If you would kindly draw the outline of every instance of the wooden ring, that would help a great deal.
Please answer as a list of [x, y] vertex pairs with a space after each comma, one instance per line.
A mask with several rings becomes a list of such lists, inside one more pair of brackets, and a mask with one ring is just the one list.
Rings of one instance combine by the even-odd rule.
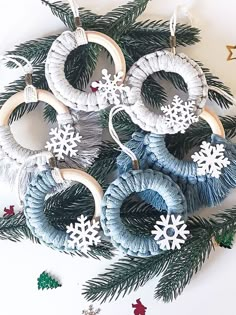
[[[12, 96], [5, 102], [0, 110], [0, 126], [7, 126], [9, 121], [10, 116], [15, 109], [24, 102], [24, 91], [20, 91]], [[56, 110], [58, 114], [65, 114], [69, 113], [69, 109], [58, 100], [57, 100], [53, 94], [45, 90], [38, 89], [37, 92], [38, 100], [46, 103], [50, 105]]]
[[[78, 34], [75, 32], [66, 31], [61, 34], [53, 43], [47, 57], [45, 69], [46, 79], [51, 90], [56, 97], [67, 106], [77, 110], [88, 111], [98, 111], [112, 105], [101, 95], [100, 91], [87, 93], [74, 88], [68, 81], [65, 76], [64, 68], [68, 55], [80, 45], [85, 43], [78, 43], [76, 35]], [[121, 82], [123, 82], [126, 74], [126, 64], [124, 56], [118, 44], [110, 37], [102, 33], [94, 31], [85, 31], [88, 43], [95, 43], [104, 47], [111, 55], [115, 65], [115, 69], [116, 73], [123, 71], [123, 76]]]
[[215, 134], [223, 138], [225, 138], [225, 131], [223, 126], [222, 123], [217, 115], [212, 111], [208, 108], [205, 107], [200, 115], [200, 119], [201, 118], [207, 122], [211, 128], [213, 134]]
[[95, 210], [93, 219], [97, 219], [99, 216], [100, 218], [102, 200], [103, 198], [103, 190], [99, 183], [95, 180], [96, 179], [87, 173], [81, 170], [75, 169], [60, 169], [60, 173], [63, 179], [66, 180], [79, 182], [88, 188], [92, 194], [94, 198], [95, 204]]

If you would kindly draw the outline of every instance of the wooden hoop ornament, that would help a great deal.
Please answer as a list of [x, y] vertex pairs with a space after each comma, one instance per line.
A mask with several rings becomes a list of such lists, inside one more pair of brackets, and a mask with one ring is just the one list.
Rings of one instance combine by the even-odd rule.
[[[5, 102], [0, 110], [0, 126], [7, 126], [9, 121], [10, 116], [15, 109], [24, 102], [24, 91], [20, 91], [12, 96]], [[55, 109], [58, 114], [69, 114], [69, 109], [58, 100], [55, 98], [53, 94], [45, 90], [38, 89], [40, 90], [37, 90], [38, 101], [41, 101], [46, 103], [50, 105]]]
[[[16, 180], [16, 175], [25, 162], [28, 158], [34, 156], [38, 158], [34, 161], [32, 160], [27, 166], [29, 169], [37, 166], [47, 164], [46, 160], [38, 156], [45, 150], [32, 150], [24, 147], [19, 144], [15, 139], [12, 133], [10, 126], [8, 125], [10, 116], [14, 110], [20, 105], [25, 102], [25, 95], [24, 90], [15, 94], [8, 99], [4, 104], [0, 110], [0, 145], [1, 167], [0, 165], [1, 173], [1, 178], [5, 178], [9, 183], [14, 184]], [[72, 120], [70, 113], [68, 108], [55, 98], [53, 94], [47, 91], [43, 90], [37, 90], [37, 95], [38, 101], [42, 101], [47, 103], [51, 105], [57, 112], [59, 116], [57, 117], [62, 117], [64, 116], [69, 118]], [[25, 178], [22, 188], [27, 186], [27, 181]]]
[[[27, 224], [33, 234], [42, 242], [55, 249], [63, 251], [72, 251], [80, 249], [78, 248], [72, 248], [67, 244], [70, 237], [66, 231], [58, 230], [49, 223], [44, 211], [44, 207], [46, 195], [52, 191], [57, 186], [61, 179], [66, 180], [79, 182], [86, 186], [91, 192], [94, 198], [95, 206], [95, 212], [92, 220], [99, 220], [100, 216], [103, 193], [102, 188], [96, 180], [90, 175], [81, 170], [73, 169], [55, 169], [51, 170], [46, 170], [39, 173], [30, 184], [23, 202], [24, 204], [24, 211]], [[55, 177], [53, 171], [57, 172]], [[61, 177], [59, 181], [57, 177]]]
[[196, 113], [198, 115], [204, 107], [208, 96], [208, 85], [204, 74], [199, 65], [184, 54], [183, 53], [177, 54], [163, 50], [165, 51], [159, 51], [146, 55], [141, 58], [132, 66], [127, 74], [125, 85], [130, 86], [130, 92], [125, 95], [124, 102], [126, 106], [126, 111], [130, 116], [133, 122], [138, 125], [142, 129], [146, 131], [158, 134], [172, 134], [176, 132], [173, 126], [167, 126], [165, 118], [161, 115], [153, 113], [144, 103], [142, 97], [142, 87], [143, 83], [149, 76], [161, 71], [177, 73], [182, 77], [187, 85], [189, 97], [188, 101], [194, 101], [195, 105]]
[[[74, 88], [68, 81], [65, 76], [64, 68], [68, 55], [79, 46], [83, 45], [87, 43], [95, 43], [104, 47], [110, 54], [114, 62], [116, 74], [121, 71], [124, 73], [120, 83], [123, 83], [126, 73], [126, 64], [124, 56], [118, 44], [112, 39], [106, 35], [95, 31], [85, 31], [81, 28], [79, 28], [74, 32], [66, 31], [61, 34], [53, 43], [47, 57], [45, 71], [47, 81], [51, 90], [56, 97], [67, 106], [77, 110], [88, 111], [98, 111], [111, 105], [99, 92], [95, 92], [88, 93]], [[78, 41], [78, 31], [80, 36]], [[85, 37], [81, 39], [81, 34]]]

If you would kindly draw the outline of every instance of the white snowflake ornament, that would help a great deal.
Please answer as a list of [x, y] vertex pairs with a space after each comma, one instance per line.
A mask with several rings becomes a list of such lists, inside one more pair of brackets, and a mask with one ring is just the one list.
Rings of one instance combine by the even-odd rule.
[[88, 310], [83, 310], [82, 314], [85, 315], [95, 315], [99, 314], [101, 310], [100, 309], [94, 310], [93, 306], [91, 305], [90, 305]]
[[185, 243], [185, 241], [187, 237], [186, 235], [190, 233], [187, 229], [186, 231], [187, 226], [182, 219], [180, 215], [176, 217], [175, 215], [166, 215], [168, 216], [161, 215], [160, 219], [162, 220], [160, 221], [156, 221], [156, 225], [153, 227], [156, 229], [151, 232], [155, 236], [155, 240], [162, 250], [170, 250], [170, 249], [174, 250], [175, 248], [180, 249], [181, 247], [180, 243], [181, 244]]
[[166, 106], [162, 106], [161, 109], [164, 114], [165, 121], [167, 128], [173, 128], [174, 132], [176, 133], [180, 132], [181, 133], [185, 133], [186, 129], [187, 129], [191, 126], [190, 125], [198, 121], [200, 119], [196, 116], [195, 111], [196, 107], [195, 106], [195, 101], [188, 101], [183, 104], [183, 100], [177, 95], [175, 95], [173, 99], [172, 103]]
[[50, 141], [47, 142], [45, 147], [48, 151], [52, 151], [59, 160], [63, 160], [65, 156], [67, 156], [72, 157], [77, 155], [78, 149], [76, 149], [78, 143], [81, 142], [82, 135], [81, 137], [70, 124], [67, 124], [67, 125], [59, 127], [54, 129], [52, 128], [49, 134], [51, 136]]
[[107, 69], [103, 69], [102, 71], [103, 77], [101, 78], [105, 81], [94, 82], [93, 81], [91, 85], [93, 88], [97, 88], [101, 95], [105, 97], [111, 104], [118, 105], [121, 103], [121, 100], [123, 93], [128, 93], [130, 89], [128, 86], [124, 86], [124, 84], [120, 84], [124, 74], [123, 73], [122, 71], [118, 72], [115, 76], [114, 74], [113, 81], [111, 78], [111, 74], [108, 74], [108, 70]]
[[88, 220], [86, 216], [82, 215], [81, 216], [77, 218], [78, 223], [77, 221], [73, 226], [72, 222], [68, 227], [67, 225], [67, 230], [66, 232], [70, 235], [70, 239], [68, 239], [68, 247], [74, 249], [76, 248], [81, 250], [82, 252], [87, 253], [89, 249], [89, 247], [93, 245], [97, 245], [101, 242], [100, 237], [98, 234], [99, 232], [100, 225], [98, 221], [94, 220], [91, 222]]
[[218, 178], [221, 174], [221, 169], [230, 165], [230, 162], [227, 157], [224, 156], [225, 149], [223, 144], [217, 144], [213, 146], [208, 142], [204, 141], [200, 146], [201, 150], [198, 152], [196, 152], [191, 156], [194, 162], [196, 162], [198, 166], [197, 171], [199, 176], [208, 174], [212, 177]]

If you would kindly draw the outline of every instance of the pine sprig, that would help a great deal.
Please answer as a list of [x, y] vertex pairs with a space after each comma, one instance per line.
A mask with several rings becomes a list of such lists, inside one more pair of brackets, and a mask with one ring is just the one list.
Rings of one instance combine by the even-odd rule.
[[114, 9], [98, 19], [97, 23], [98, 29], [103, 32], [115, 39], [119, 39], [132, 25], [136, 20], [144, 11], [146, 9], [147, 5], [150, 0], [138, 0], [134, 1], [131, 1]]
[[[26, 42], [16, 46], [14, 50], [10, 51], [7, 52], [6, 55], [17, 55], [22, 56], [28, 59], [33, 65], [37, 65], [45, 61], [48, 52], [53, 42], [58, 36], [59, 35], [54, 35], [46, 37], [40, 39], [32, 40]], [[13, 63], [6, 64], [10, 67], [18, 67]]]
[[155, 277], [161, 276], [160, 280], [155, 292], [155, 298], [160, 299], [166, 302], [170, 302], [180, 294], [192, 278], [192, 276], [200, 270], [203, 264], [209, 256], [211, 251], [214, 247], [213, 239], [219, 234], [232, 233], [236, 234], [236, 207], [216, 215], [208, 220], [196, 217], [191, 219], [187, 222], [191, 235], [180, 250], [168, 251], [160, 255], [148, 258], [124, 258], [113, 264], [108, 268], [106, 272], [91, 280], [87, 281], [83, 289], [83, 293], [86, 299], [90, 301], [99, 301], [104, 302], [108, 300], [116, 299], [120, 296], [123, 296], [137, 290], [140, 286], [144, 286], [149, 280]]
[[0, 219], [0, 240], [9, 240], [14, 242], [18, 242], [22, 240], [23, 239], [27, 238], [33, 241], [38, 243], [38, 241], [32, 234], [29, 228], [27, 227], [25, 219], [23, 213], [19, 213], [17, 214], [12, 216], [1, 218]]

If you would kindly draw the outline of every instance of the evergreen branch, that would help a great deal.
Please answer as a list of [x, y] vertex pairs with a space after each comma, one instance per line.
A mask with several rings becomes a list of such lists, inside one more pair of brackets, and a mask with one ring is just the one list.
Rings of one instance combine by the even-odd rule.
[[112, 10], [112, 11], [101, 17], [96, 21], [96, 28], [101, 31], [107, 34], [115, 39], [119, 39], [132, 25], [136, 20], [143, 12], [146, 8], [147, 5], [150, 0], [134, 0], [136, 1], [131, 1]]
[[97, 278], [90, 280], [85, 284], [83, 293], [86, 299], [90, 301], [95, 301], [99, 300], [104, 303], [107, 300], [117, 299], [121, 295], [123, 296], [137, 290], [140, 286], [144, 286], [149, 280], [162, 274], [160, 281], [156, 289], [155, 296], [158, 299], [162, 299], [166, 302], [171, 301], [179, 295], [190, 281], [193, 275], [200, 270], [203, 264], [209, 256], [210, 252], [214, 247], [212, 239], [220, 235], [232, 233], [235, 235], [236, 231], [236, 207], [231, 210], [227, 210], [216, 215], [208, 220], [197, 217], [189, 219], [187, 223], [190, 231], [190, 236], [180, 250], [168, 251], [156, 256], [145, 258], [127, 258], [121, 259], [117, 262], [111, 265], [104, 274], [100, 274]]
[[22, 240], [23, 239], [27, 238], [35, 242], [39, 241], [32, 235], [30, 230], [29, 229], [26, 224], [25, 218], [23, 213], [19, 213], [17, 214], [12, 216], [1, 218], [0, 219], [0, 240], [9, 240], [14, 242], [18, 242]]
[[[155, 21], [145, 20], [147, 21], [138, 22], [132, 25], [122, 37], [120, 38], [121, 44], [125, 46], [128, 51], [133, 51], [132, 55], [136, 56], [135, 59], [144, 55], [144, 50], [146, 55], [160, 49], [171, 47], [170, 46], [170, 42], [169, 40], [170, 36], [169, 21]], [[199, 42], [199, 30], [195, 28], [186, 25], [178, 24], [176, 31], [177, 46], [183, 46], [192, 45]]]
[[[49, 50], [53, 42], [58, 36], [59, 35], [54, 35], [46, 37], [40, 39], [32, 40], [26, 42], [16, 46], [14, 50], [10, 51], [7, 52], [6, 55], [17, 55], [22, 56], [28, 59], [33, 65], [36, 64], [36, 65], [45, 61], [46, 58]], [[16, 68], [18, 66], [13, 63], [9, 62], [8, 61], [7, 65], [12, 68]]]
[[[75, 30], [76, 28], [74, 20], [73, 12], [72, 12], [69, 4], [59, 1], [52, 3], [46, 0], [41, 0], [42, 3], [50, 7], [51, 10], [53, 14], [54, 15], [59, 18], [70, 30]], [[83, 24], [83, 26], [85, 29], [93, 27], [93, 26], [95, 22], [100, 16], [97, 15], [89, 10], [83, 9], [85, 8], [80, 8], [80, 14]]]
[[166, 267], [167, 262], [166, 255], [159, 255], [158, 258], [155, 256], [147, 259], [139, 258], [125, 258], [121, 259], [117, 262], [111, 265], [104, 274], [100, 274], [97, 278], [87, 281], [83, 288], [83, 294], [85, 298], [89, 301], [98, 301], [98, 300], [102, 303], [109, 301], [113, 299], [117, 300], [120, 296], [124, 297], [125, 295], [137, 290], [140, 286], [144, 286], [147, 282], [157, 275], [159, 275]]

